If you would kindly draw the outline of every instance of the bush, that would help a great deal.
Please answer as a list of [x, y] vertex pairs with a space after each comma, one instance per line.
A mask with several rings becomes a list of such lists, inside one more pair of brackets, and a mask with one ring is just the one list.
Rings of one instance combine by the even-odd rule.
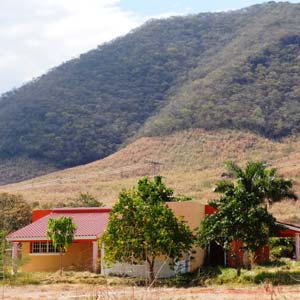
[[294, 243], [292, 238], [271, 238], [269, 242], [270, 246], [270, 253], [271, 259], [277, 259], [283, 257], [289, 258], [293, 258], [294, 252]]

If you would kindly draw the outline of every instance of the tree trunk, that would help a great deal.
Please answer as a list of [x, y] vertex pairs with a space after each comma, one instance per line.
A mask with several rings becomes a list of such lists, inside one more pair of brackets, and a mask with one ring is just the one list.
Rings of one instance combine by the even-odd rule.
[[152, 259], [148, 258], [147, 257], [147, 261], [149, 266], [149, 272], [150, 282], [150, 286], [152, 285], [155, 279], [154, 267], [155, 259], [153, 256]]
[[240, 247], [239, 246], [238, 242], [236, 242], [235, 245], [235, 256], [236, 260], [235, 258], [237, 273], [238, 278], [241, 274], [241, 270], [242, 266], [241, 258], [239, 254]]
[[240, 277], [241, 273], [241, 265], [237, 265], [237, 276]]
[[61, 248], [60, 250], [60, 276], [62, 276], [63, 272], [63, 268], [62, 259], [63, 253]]

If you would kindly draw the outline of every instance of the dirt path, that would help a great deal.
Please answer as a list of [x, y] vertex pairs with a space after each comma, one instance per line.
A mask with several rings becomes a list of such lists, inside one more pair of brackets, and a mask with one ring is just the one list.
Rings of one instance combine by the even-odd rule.
[[282, 300], [286, 299], [291, 300], [300, 300], [300, 285], [288, 287], [273, 287], [266, 285], [257, 287], [237, 288], [192, 288], [184, 289], [166, 288], [152, 289], [149, 291], [144, 288], [121, 288], [89, 286], [81, 285], [55, 284], [47, 285], [10, 287], [6, 286], [1, 288], [0, 300], [35, 300], [39, 299], [48, 300], [54, 300], [58, 299], [65, 300], [125, 300], [129, 299], [144, 300], [216, 300]]

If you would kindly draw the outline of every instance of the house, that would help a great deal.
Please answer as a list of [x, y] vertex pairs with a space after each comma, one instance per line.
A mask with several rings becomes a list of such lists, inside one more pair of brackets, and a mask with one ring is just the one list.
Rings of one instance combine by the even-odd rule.
[[[25, 258], [25, 263], [22, 267], [22, 271], [31, 272], [40, 271], [53, 272], [60, 269], [60, 259], [59, 254], [53, 247], [51, 241], [47, 240], [46, 232], [49, 218], [58, 218], [62, 216], [72, 217], [76, 230], [73, 242], [63, 254], [63, 266], [64, 270], [89, 271], [100, 272], [104, 275], [113, 273], [131, 276], [145, 276], [147, 269], [147, 264], [138, 265], [116, 264], [111, 267], [106, 265], [101, 258], [104, 256], [103, 250], [98, 248], [98, 240], [105, 230], [108, 223], [110, 208], [57, 208], [49, 210], [34, 210], [31, 224], [7, 236], [7, 240], [12, 243], [12, 253], [13, 257], [19, 256]], [[182, 260], [177, 263], [175, 270], [170, 268], [167, 260], [163, 256], [158, 260], [155, 266], [155, 270], [158, 274], [158, 277], [169, 277], [177, 273], [192, 272], [204, 264], [221, 265], [232, 265], [233, 263], [229, 255], [225, 253], [223, 249], [215, 243], [211, 243], [205, 250], [195, 246], [192, 252], [192, 260], [190, 252], [183, 256]], [[197, 228], [206, 215], [216, 212], [212, 207], [192, 201], [186, 201], [184, 202], [168, 202], [167, 204], [178, 218], [183, 218], [192, 230]], [[278, 223], [286, 228], [278, 232], [278, 237], [295, 237], [296, 251], [296, 259], [300, 261], [300, 249], [299, 244], [300, 226], [283, 223]], [[260, 261], [265, 261], [269, 259], [269, 248], [266, 246], [258, 250], [257, 254]]]
[[[60, 259], [59, 254], [53, 247], [51, 241], [47, 240], [46, 232], [49, 218], [58, 218], [62, 216], [71, 217], [76, 227], [76, 230], [73, 242], [63, 254], [63, 269], [68, 270], [101, 272], [103, 274], [125, 274], [134, 276], [145, 275], [145, 265], [140, 265], [130, 266], [123, 264], [117, 264], [112, 268], [108, 268], [100, 258], [105, 254], [98, 247], [98, 240], [105, 230], [108, 223], [110, 208], [57, 208], [49, 210], [33, 210], [32, 223], [7, 236], [7, 240], [12, 243], [12, 254], [13, 258], [18, 256], [25, 258], [25, 263], [22, 267], [22, 271], [31, 272], [43, 271], [46, 272], [53, 272], [60, 269]], [[184, 202], [171, 202], [167, 203], [177, 217], [183, 218], [192, 229], [196, 229], [204, 217], [204, 205], [191, 201]], [[177, 272], [187, 272], [196, 270], [203, 263], [204, 257], [204, 250], [196, 247], [193, 252], [193, 260], [188, 253], [177, 265]], [[170, 269], [168, 263], [162, 258], [154, 268], [159, 271], [160, 277], [168, 277], [173, 275], [175, 271]]]
[[110, 208], [57, 208], [50, 210], [37, 210], [33, 211], [32, 219], [32, 223], [7, 236], [7, 240], [12, 243], [12, 255], [14, 259], [18, 254], [18, 248], [21, 247], [21, 257], [26, 259], [26, 263], [22, 266], [22, 270], [28, 272], [43, 271], [50, 272], [60, 270], [60, 259], [59, 254], [53, 247], [52, 243], [48, 240], [46, 235], [48, 220], [52, 218], [56, 219], [62, 216], [71, 217], [76, 227], [73, 243], [69, 246], [67, 250], [63, 255], [63, 268], [66, 270], [72, 270], [83, 271], [81, 270], [97, 271], [98, 267], [99, 250], [97, 241], [106, 228], [108, 221]]

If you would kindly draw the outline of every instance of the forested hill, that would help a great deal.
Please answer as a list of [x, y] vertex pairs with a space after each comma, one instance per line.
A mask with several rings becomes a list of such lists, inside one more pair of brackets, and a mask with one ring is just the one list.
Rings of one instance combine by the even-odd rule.
[[14, 170], [19, 167], [14, 161], [37, 161], [37, 167], [23, 172], [22, 179], [40, 172], [82, 164], [101, 158], [115, 151], [127, 141], [141, 135], [160, 135], [187, 128], [196, 127], [208, 129], [223, 128], [234, 128], [251, 130], [273, 139], [300, 132], [300, 4], [270, 3], [262, 5], [257, 5], [241, 10], [223, 13], [207, 13], [183, 17], [175, 17], [164, 20], [152, 20], [128, 34], [61, 65], [20, 88], [7, 93], [0, 98], [0, 158], [2, 171], [0, 177], [2, 183], [21, 179]]

